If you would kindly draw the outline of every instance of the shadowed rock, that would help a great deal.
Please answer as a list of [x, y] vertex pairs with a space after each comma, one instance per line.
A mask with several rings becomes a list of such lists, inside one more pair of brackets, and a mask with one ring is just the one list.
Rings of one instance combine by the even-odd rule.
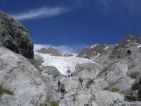
[[25, 57], [32, 59], [33, 59], [34, 54], [33, 51], [33, 45], [28, 33], [26, 29], [19, 23], [11, 17], [0, 11], [0, 46], [3, 46], [17, 53], [21, 54]]

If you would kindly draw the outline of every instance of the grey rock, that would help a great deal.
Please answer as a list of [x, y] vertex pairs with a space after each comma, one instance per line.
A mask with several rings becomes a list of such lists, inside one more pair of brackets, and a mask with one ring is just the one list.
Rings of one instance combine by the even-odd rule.
[[73, 74], [78, 77], [80, 76], [84, 78], [85, 76], [85, 78], [89, 78], [93, 79], [96, 78], [96, 77], [100, 72], [102, 69], [102, 67], [96, 64], [92, 63], [82, 63], [84, 64], [80, 64], [76, 65], [75, 70], [76, 70]]
[[134, 80], [133, 81], [130, 77], [129, 78], [127, 74], [128, 70], [128, 66], [125, 60], [121, 60], [121, 61], [114, 63], [105, 68], [103, 71], [102, 70], [100, 74], [99, 74], [101, 78], [105, 78], [103, 79], [109, 83], [109, 85], [114, 85], [117, 89], [118, 87], [119, 91], [129, 90], [132, 85]]
[[51, 75], [54, 80], [57, 78], [62, 76], [61, 73], [57, 70], [58, 69], [52, 66], [43, 66], [39, 68], [42, 70], [42, 73], [48, 73], [46, 74]]
[[67, 57], [73, 56], [73, 54], [69, 53], [65, 53], [64, 56]]
[[[0, 48], [0, 78], [3, 80], [0, 80], [0, 85], [4, 87], [5, 88], [7, 88], [15, 94], [11, 95], [12, 96], [4, 94], [0, 97], [0, 106], [17, 106], [21, 105], [22, 106], [35, 106], [34, 103], [36, 103], [36, 105], [36, 106], [40, 106], [38, 104], [42, 103], [46, 98], [47, 96], [48, 88], [45, 84], [45, 83], [42, 79], [41, 75], [40, 74], [34, 65], [31, 64], [27, 59], [20, 55], [16, 54], [8, 49], [1, 47]], [[40, 96], [41, 95], [43, 96]]]
[[34, 55], [34, 59], [32, 60], [30, 60], [32, 64], [36, 66], [37, 68], [41, 68], [39, 67], [42, 66], [42, 64], [44, 61], [42, 57], [38, 55]]

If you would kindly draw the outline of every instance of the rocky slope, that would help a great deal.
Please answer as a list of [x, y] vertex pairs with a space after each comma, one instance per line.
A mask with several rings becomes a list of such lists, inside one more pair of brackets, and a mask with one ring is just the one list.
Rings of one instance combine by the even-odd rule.
[[[1, 47], [0, 48], [0, 84], [4, 89], [8, 89], [7, 93], [2, 91], [4, 90], [0, 90], [1, 94], [0, 99], [0, 106], [20, 106], [18, 105], [25, 106], [35, 106], [36, 104], [38, 105], [45, 100], [47, 92], [47, 89], [45, 84], [44, 84], [40, 74], [36, 68], [25, 58], [20, 55], [16, 54], [13, 52], [5, 48]], [[9, 94], [8, 91], [11, 92], [13, 93], [11, 94]]]
[[[27, 31], [18, 23], [8, 16], [1, 12], [0, 15], [0, 35], [1, 33], [0, 40], [0, 106], [140, 106], [141, 104], [141, 66], [141, 38], [137, 36], [129, 35], [124, 38], [115, 45], [111, 45], [99, 44], [93, 45], [83, 50], [77, 57], [70, 55], [68, 57], [57, 55], [51, 49], [49, 54], [44, 54], [44, 49], [39, 53], [35, 53], [34, 59], [30, 60], [27, 58], [33, 58], [33, 48], [31, 40], [29, 39]], [[56, 90], [58, 89], [57, 82], [59, 80], [65, 84], [66, 91], [63, 99], [61, 99], [61, 93]], [[67, 69], [71, 70], [72, 76], [67, 78]], [[83, 82], [81, 86], [79, 81], [79, 77], [83, 78]]]
[[[141, 105], [140, 98], [140, 70], [141, 58], [140, 49], [141, 45], [138, 41], [133, 39], [139, 39], [138, 37], [134, 36], [130, 37], [131, 35], [126, 37], [117, 44], [115, 45], [110, 46], [106, 45], [104, 46], [94, 45], [90, 46], [90, 48], [85, 49], [78, 55], [84, 58], [86, 54], [89, 58], [89, 59], [94, 61], [96, 62], [86, 63], [82, 63], [76, 64], [75, 69], [73, 68], [70, 69], [75, 71], [73, 71], [73, 76], [69, 78], [64, 77], [64, 76], [58, 78], [65, 84], [65, 85], [67, 93], [65, 94], [64, 99], [60, 99], [58, 102], [60, 106], [130, 106], [135, 105], [139, 106]], [[83, 80], [83, 85], [82, 87], [78, 80], [80, 76]], [[49, 65], [49, 57], [45, 57], [47, 58], [43, 60], [46, 61]], [[130, 38], [130, 42], [123, 43], [128, 39], [126, 38]], [[122, 52], [115, 51], [117, 47], [117, 46], [119, 47], [117, 48]], [[112, 57], [113, 52], [114, 52], [118, 53]], [[124, 57], [118, 57], [118, 54], [122, 56], [124, 53]], [[129, 49], [131, 53], [128, 54]], [[123, 46], [118, 46], [120, 44]], [[58, 71], [60, 69], [58, 66]], [[72, 67], [71, 64], [70, 67]], [[100, 55], [97, 54], [99, 53]], [[57, 85], [56, 88], [57, 90]]]
[[[141, 55], [140, 52], [141, 47], [141, 43], [140, 41], [141, 37], [132, 35], [129, 35], [125, 37], [112, 48], [107, 54], [100, 56], [100, 55], [98, 56], [94, 59], [96, 62], [101, 63], [104, 68], [103, 69], [98, 75], [96, 79], [96, 83], [97, 81], [99, 82], [94, 85], [96, 86], [101, 84], [99, 83], [102, 83], [102, 89], [104, 90], [118, 91], [118, 93], [123, 95], [124, 99], [123, 101], [127, 100], [128, 101], [131, 103], [124, 103], [124, 105], [130, 104], [140, 104], [139, 102], [135, 103], [131, 102], [131, 101], [135, 101], [139, 101], [141, 96], [140, 95], [140, 73]], [[86, 53], [88, 49], [94, 48], [97, 46], [90, 46], [90, 48], [84, 49], [83, 53], [87, 54]], [[95, 54], [91, 55], [93, 52], [92, 50], [89, 54], [90, 54], [90, 59], [94, 60], [93, 59], [92, 57], [96, 55]], [[97, 79], [105, 79], [102, 81], [103, 80], [98, 81]], [[100, 54], [104, 54], [104, 51], [103, 53]], [[100, 89], [101, 89], [101, 88], [97, 88]], [[90, 74], [89, 75], [90, 77]]]
[[54, 89], [55, 80], [63, 77], [55, 67], [48, 66], [46, 67], [42, 66], [39, 70], [39, 66], [38, 68], [27, 59], [26, 58], [11, 51], [5, 48], [1, 47], [0, 48], [0, 93], [0, 106], [45, 106], [46, 103], [50, 103], [50, 101], [56, 101], [56, 104], [60, 99], [59, 92], [58, 94], [55, 87]]
[[3, 46], [17, 53], [21, 54], [26, 57], [29, 58], [33, 59], [34, 56], [33, 51], [33, 45], [31, 40], [27, 31], [22, 25], [12, 18], [4, 13], [0, 11], [0, 46]]

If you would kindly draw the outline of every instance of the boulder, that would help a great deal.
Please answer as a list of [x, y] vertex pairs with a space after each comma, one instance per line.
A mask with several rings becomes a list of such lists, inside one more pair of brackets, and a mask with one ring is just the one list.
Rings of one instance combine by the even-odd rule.
[[112, 64], [107, 67], [102, 71], [101, 72], [99, 75], [99, 76], [109, 83], [110, 87], [112, 85], [113, 87], [113, 85], [117, 88], [118, 88], [119, 91], [122, 91], [129, 90], [132, 85], [134, 81], [134, 80], [131, 79], [127, 74], [128, 70], [128, 66], [125, 60], [122, 60], [118, 62]]
[[34, 60], [30, 60], [33, 64], [34, 65], [38, 68], [40, 68], [41, 65], [42, 67], [42, 64], [44, 61], [42, 57], [38, 55], [34, 55]]
[[73, 74], [78, 77], [89, 78], [93, 79], [96, 78], [96, 77], [100, 72], [102, 69], [102, 67], [94, 63], [82, 63], [84, 64], [80, 64], [76, 65], [75, 70], [75, 72]]
[[51, 75], [54, 80], [58, 77], [62, 76], [61, 73], [57, 70], [58, 69], [52, 66], [43, 66], [39, 68], [42, 70], [42, 73], [48, 73], [46, 74]]

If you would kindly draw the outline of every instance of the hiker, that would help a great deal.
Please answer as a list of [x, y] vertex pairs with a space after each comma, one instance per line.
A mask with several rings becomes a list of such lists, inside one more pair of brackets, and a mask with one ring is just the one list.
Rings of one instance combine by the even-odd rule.
[[67, 71], [68, 77], [72, 76], [70, 74], [71, 72], [69, 68]]
[[107, 78], [108, 73], [106, 71], [104, 79], [105, 81]]
[[127, 54], [129, 57], [129, 61], [131, 58], [131, 50], [127, 50]]
[[106, 78], [107, 76], [107, 71], [105, 74]]
[[61, 83], [59, 79], [57, 85], [58, 83], [58, 92], [59, 92], [61, 88]]
[[88, 81], [88, 82], [90, 85], [95, 83], [94, 79], [89, 78]]
[[65, 90], [65, 86], [62, 82], [61, 87], [61, 99], [65, 98], [64, 97]]
[[73, 73], [71, 73], [71, 77], [73, 77]]
[[79, 81], [82, 87], [83, 80], [80, 76], [79, 78]]
[[131, 55], [131, 50], [127, 50], [127, 54], [130, 55]]

